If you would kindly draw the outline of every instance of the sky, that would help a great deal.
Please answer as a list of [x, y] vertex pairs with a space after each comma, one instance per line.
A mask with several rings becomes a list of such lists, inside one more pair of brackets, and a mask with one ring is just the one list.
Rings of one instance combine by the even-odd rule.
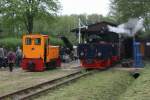
[[64, 15], [68, 14], [66, 15], [75, 14], [84, 14], [82, 13], [87, 14], [101, 14], [105, 16], [106, 16], [109, 11], [109, 5], [110, 1], [108, 0], [59, 0], [61, 4], [62, 8], [61, 12], [60, 10], [61, 13], [59, 14]]

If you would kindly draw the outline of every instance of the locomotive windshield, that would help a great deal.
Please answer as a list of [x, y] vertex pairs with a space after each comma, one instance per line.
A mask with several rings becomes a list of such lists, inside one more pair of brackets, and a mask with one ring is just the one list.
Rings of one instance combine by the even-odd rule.
[[26, 38], [25, 41], [26, 46], [27, 45], [31, 45], [32, 41], [31, 38]]
[[40, 45], [41, 43], [41, 39], [39, 38], [38, 38], [34, 39], [35, 46], [36, 45]]
[[88, 35], [87, 42], [90, 43], [95, 43], [96, 41], [96, 43], [100, 41], [102, 41], [102, 37], [98, 35], [94, 34], [89, 36]]

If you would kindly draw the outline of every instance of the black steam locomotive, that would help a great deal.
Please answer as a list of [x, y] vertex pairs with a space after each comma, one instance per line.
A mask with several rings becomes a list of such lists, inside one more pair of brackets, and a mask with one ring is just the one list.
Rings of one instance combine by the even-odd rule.
[[[88, 29], [83, 28], [82, 30], [81, 28], [82, 43], [78, 45], [78, 55], [80, 60], [81, 66], [87, 69], [104, 69], [111, 66], [114, 63], [118, 61], [120, 57], [119, 56], [119, 38], [118, 34], [111, 32], [108, 30], [107, 25], [115, 26], [117, 26], [111, 23], [105, 22], [101, 22], [99, 23], [93, 24], [88, 26]], [[72, 31], [77, 32], [78, 32], [78, 29]]]

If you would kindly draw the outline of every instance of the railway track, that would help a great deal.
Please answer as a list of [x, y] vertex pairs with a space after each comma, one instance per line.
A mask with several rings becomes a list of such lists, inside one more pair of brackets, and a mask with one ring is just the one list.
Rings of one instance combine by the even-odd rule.
[[80, 71], [77, 71], [71, 74], [64, 76], [63, 77], [52, 80], [36, 85], [25, 89], [19, 90], [15, 92], [11, 93], [1, 96], [0, 95], [0, 100], [28, 100], [38, 96], [44, 92], [49, 91], [47, 90], [52, 90], [58, 87], [68, 83], [76, 80], [80, 78], [91, 74], [97, 72], [96, 70], [85, 72], [82, 71], [82, 70], [78, 70]]

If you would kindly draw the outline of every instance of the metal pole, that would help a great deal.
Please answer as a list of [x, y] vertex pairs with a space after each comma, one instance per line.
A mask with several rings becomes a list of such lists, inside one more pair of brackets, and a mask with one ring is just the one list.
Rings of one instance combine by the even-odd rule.
[[[80, 26], [81, 21], [79, 17], [78, 24], [79, 29], [78, 38], [78, 42], [80, 45], [81, 41], [81, 37], [80, 39], [81, 33], [81, 24]], [[77, 60], [79, 61], [77, 61], [80, 67], [80, 59]]]
[[121, 34], [119, 34], [119, 49], [118, 47], [119, 51], [118, 49], [119, 60], [121, 57]]
[[78, 33], [79, 45], [81, 42], [81, 24], [80, 26], [81, 21], [79, 17], [79, 25], [78, 23], [79, 29], [79, 35]]
[[135, 39], [135, 35], [133, 35], [133, 54], [134, 64], [133, 64], [135, 68], [136, 66], [136, 61], [137, 63], [136, 59], [137, 61], [136, 56], [136, 52], [137, 54], [136, 50], [136, 46], [135, 41], [136, 43]]

